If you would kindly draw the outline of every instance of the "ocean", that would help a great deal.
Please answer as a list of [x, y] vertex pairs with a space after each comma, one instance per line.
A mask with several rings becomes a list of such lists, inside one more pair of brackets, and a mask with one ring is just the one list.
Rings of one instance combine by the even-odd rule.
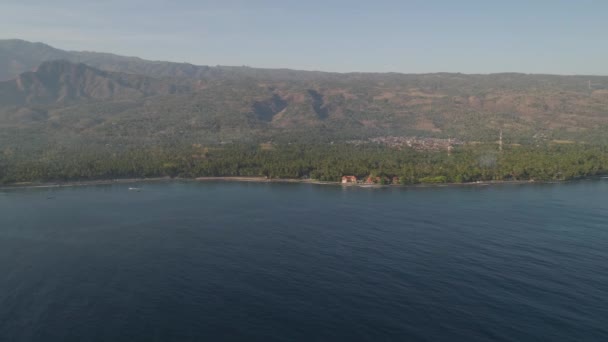
[[0, 190], [0, 341], [362, 341], [608, 341], [608, 180], [590, 180], [570, 183], [416, 188], [366, 188], [303, 184], [215, 182], [169, 182]]

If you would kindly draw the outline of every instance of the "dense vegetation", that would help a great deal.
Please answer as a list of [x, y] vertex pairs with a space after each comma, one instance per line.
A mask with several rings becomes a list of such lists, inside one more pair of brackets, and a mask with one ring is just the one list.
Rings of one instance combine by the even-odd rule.
[[271, 178], [309, 178], [327, 181], [338, 181], [344, 175], [354, 175], [361, 179], [368, 176], [390, 179], [397, 176], [402, 184], [507, 180], [568, 180], [604, 174], [608, 171], [608, 148], [580, 145], [550, 146], [531, 148], [517, 147], [498, 152], [494, 145], [462, 147], [454, 150], [450, 157], [444, 152], [419, 152], [408, 149], [391, 149], [375, 145], [356, 146], [343, 144], [328, 145], [306, 145], [260, 146], [236, 145], [217, 147], [190, 146], [124, 150], [119, 152], [109, 149], [58, 151], [37, 156], [22, 157], [8, 150], [0, 155], [0, 181], [4, 183], [63, 181], [150, 177], [255, 176], [265, 176]]
[[[155, 62], [103, 53], [62, 51], [43, 44], [14, 40], [0, 40], [0, 182], [5, 183], [106, 179], [136, 177], [263, 176], [274, 178], [310, 178], [335, 182], [343, 175], [370, 176], [382, 183], [397, 176], [404, 184], [514, 180], [564, 180], [602, 174], [607, 170], [608, 122], [608, 77], [510, 74], [472, 75], [445, 73], [411, 75], [391, 73], [333, 73], [230, 67], [197, 66], [184, 63]], [[449, 157], [446, 152], [420, 151], [364, 143], [356, 147], [346, 142], [387, 136], [453, 138], [462, 142]], [[496, 144], [499, 132], [503, 133], [505, 150], [499, 153]]]

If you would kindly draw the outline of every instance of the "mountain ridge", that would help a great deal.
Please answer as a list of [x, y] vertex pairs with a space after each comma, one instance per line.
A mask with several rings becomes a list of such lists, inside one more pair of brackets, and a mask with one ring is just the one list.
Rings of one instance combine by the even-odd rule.
[[[434, 75], [455, 75], [478, 76], [508, 75], [545, 76], [581, 77], [608, 77], [607, 75], [561, 74], [524, 73], [512, 72], [480, 73], [440, 72], [410, 73], [392, 71], [388, 72], [339, 72], [285, 68], [268, 68], [241, 66], [217, 65], [218, 66], [201, 65], [185, 62], [176, 62], [142, 58], [135, 56], [127, 56], [109, 52], [66, 50], [59, 49], [42, 42], [32, 42], [20, 39], [0, 39], [0, 58], [2, 52], [16, 47], [27, 50], [29, 55], [27, 66], [16, 61], [17, 66], [12, 70], [0, 70], [0, 80], [5, 80], [13, 78], [23, 72], [32, 70], [44, 61], [64, 59], [76, 63], [83, 63], [93, 67], [109, 71], [126, 72], [136, 73], [154, 77], [187, 77], [194, 78], [215, 76], [210, 70], [238, 71], [243, 72], [252, 71], [261, 73], [268, 72], [276, 72], [290, 74], [299, 73], [317, 76], [321, 75], [348, 76], [411, 76]], [[147, 64], [147, 67], [129, 65], [129, 63], [140, 63]], [[0, 63], [6, 65], [5, 61]]]
[[[11, 80], [0, 82], [0, 144], [22, 144], [26, 134], [37, 134], [36, 139], [53, 139], [66, 144], [76, 141], [85, 144], [95, 141], [106, 144], [119, 137], [127, 144], [136, 143], [156, 144], [173, 142], [216, 144], [227, 141], [291, 141], [328, 142], [387, 136], [423, 136], [460, 139], [464, 141], [494, 141], [502, 129], [505, 139], [511, 143], [537, 144], [539, 139], [594, 143], [608, 140], [603, 132], [608, 125], [608, 77], [541, 75], [510, 73], [475, 75], [451, 73], [420, 74], [380, 73], [334, 73], [241, 67], [209, 67], [167, 62], [150, 62], [142, 59], [99, 53], [86, 53], [76, 62], [63, 58], [32, 64], [42, 58], [61, 57], [64, 53], [47, 45], [16, 41], [0, 41], [0, 68], [5, 74], [17, 65], [20, 69], [30, 62], [32, 71], [23, 72]], [[30, 58], [15, 62], [16, 55]], [[31, 52], [38, 49], [42, 52], [38, 58]]]
[[7, 105], [34, 105], [65, 104], [88, 100], [107, 100], [134, 99], [148, 96], [192, 91], [193, 87], [187, 82], [177, 82], [171, 83], [145, 76], [104, 71], [94, 68], [82, 63], [72, 63], [66, 60], [57, 60], [55, 61], [45, 61], [33, 71], [22, 73], [13, 80], [0, 82], [0, 103]]

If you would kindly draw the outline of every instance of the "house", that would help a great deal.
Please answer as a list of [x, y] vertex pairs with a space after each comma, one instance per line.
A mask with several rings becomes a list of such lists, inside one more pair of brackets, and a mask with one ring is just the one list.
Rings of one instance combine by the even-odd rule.
[[342, 184], [353, 183], [357, 183], [357, 178], [354, 176], [343, 176], [341, 182]]
[[365, 183], [368, 184], [388, 184], [389, 179], [385, 177], [379, 177], [381, 176], [374, 177], [370, 176], [366, 179]]
[[400, 178], [396, 176], [392, 178], [392, 184], [400, 184]]

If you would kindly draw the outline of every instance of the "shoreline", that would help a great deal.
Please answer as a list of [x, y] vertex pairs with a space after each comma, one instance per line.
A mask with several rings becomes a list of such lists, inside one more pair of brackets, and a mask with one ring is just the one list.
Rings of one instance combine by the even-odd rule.
[[45, 183], [28, 182], [0, 185], [0, 190], [18, 189], [49, 188], [75, 187], [82, 186], [101, 185], [124, 184], [134, 183], [157, 182], [183, 180], [179, 178], [161, 177], [154, 177], [152, 178], [132, 178], [100, 180], [75, 181], [57, 182], [43, 182]]
[[[310, 179], [294, 179], [278, 178], [270, 179], [263, 177], [244, 177], [238, 176], [232, 177], [228, 177], [208, 177], [186, 178], [157, 177], [147, 178], [130, 178], [101, 180], [79, 181], [55, 182], [39, 183], [29, 182], [0, 185], [0, 190], [20, 189], [53, 188], [72, 187], [98, 185], [128, 184], [135, 183], [184, 181], [191, 182], [238, 182], [261, 183], [291, 183], [340, 186], [345, 187], [374, 188], [434, 188], [449, 187], [505, 185], [540, 184], [559, 184], [571, 181], [535, 181], [531, 180], [511, 181], [485, 181], [461, 183], [410, 184], [409, 185], [395, 184], [388, 184], [384, 185], [378, 184], [350, 183], [346, 183], [326, 181], [321, 181]], [[579, 179], [602, 179], [602, 176]]]
[[325, 181], [321, 181], [310, 179], [300, 179], [278, 178], [252, 177], [246, 177], [237, 176], [233, 177], [198, 177], [191, 180], [199, 182], [219, 181], [238, 182], [268, 183], [302, 183], [306, 184], [329, 185], [340, 185], [341, 183], [337, 182]]

